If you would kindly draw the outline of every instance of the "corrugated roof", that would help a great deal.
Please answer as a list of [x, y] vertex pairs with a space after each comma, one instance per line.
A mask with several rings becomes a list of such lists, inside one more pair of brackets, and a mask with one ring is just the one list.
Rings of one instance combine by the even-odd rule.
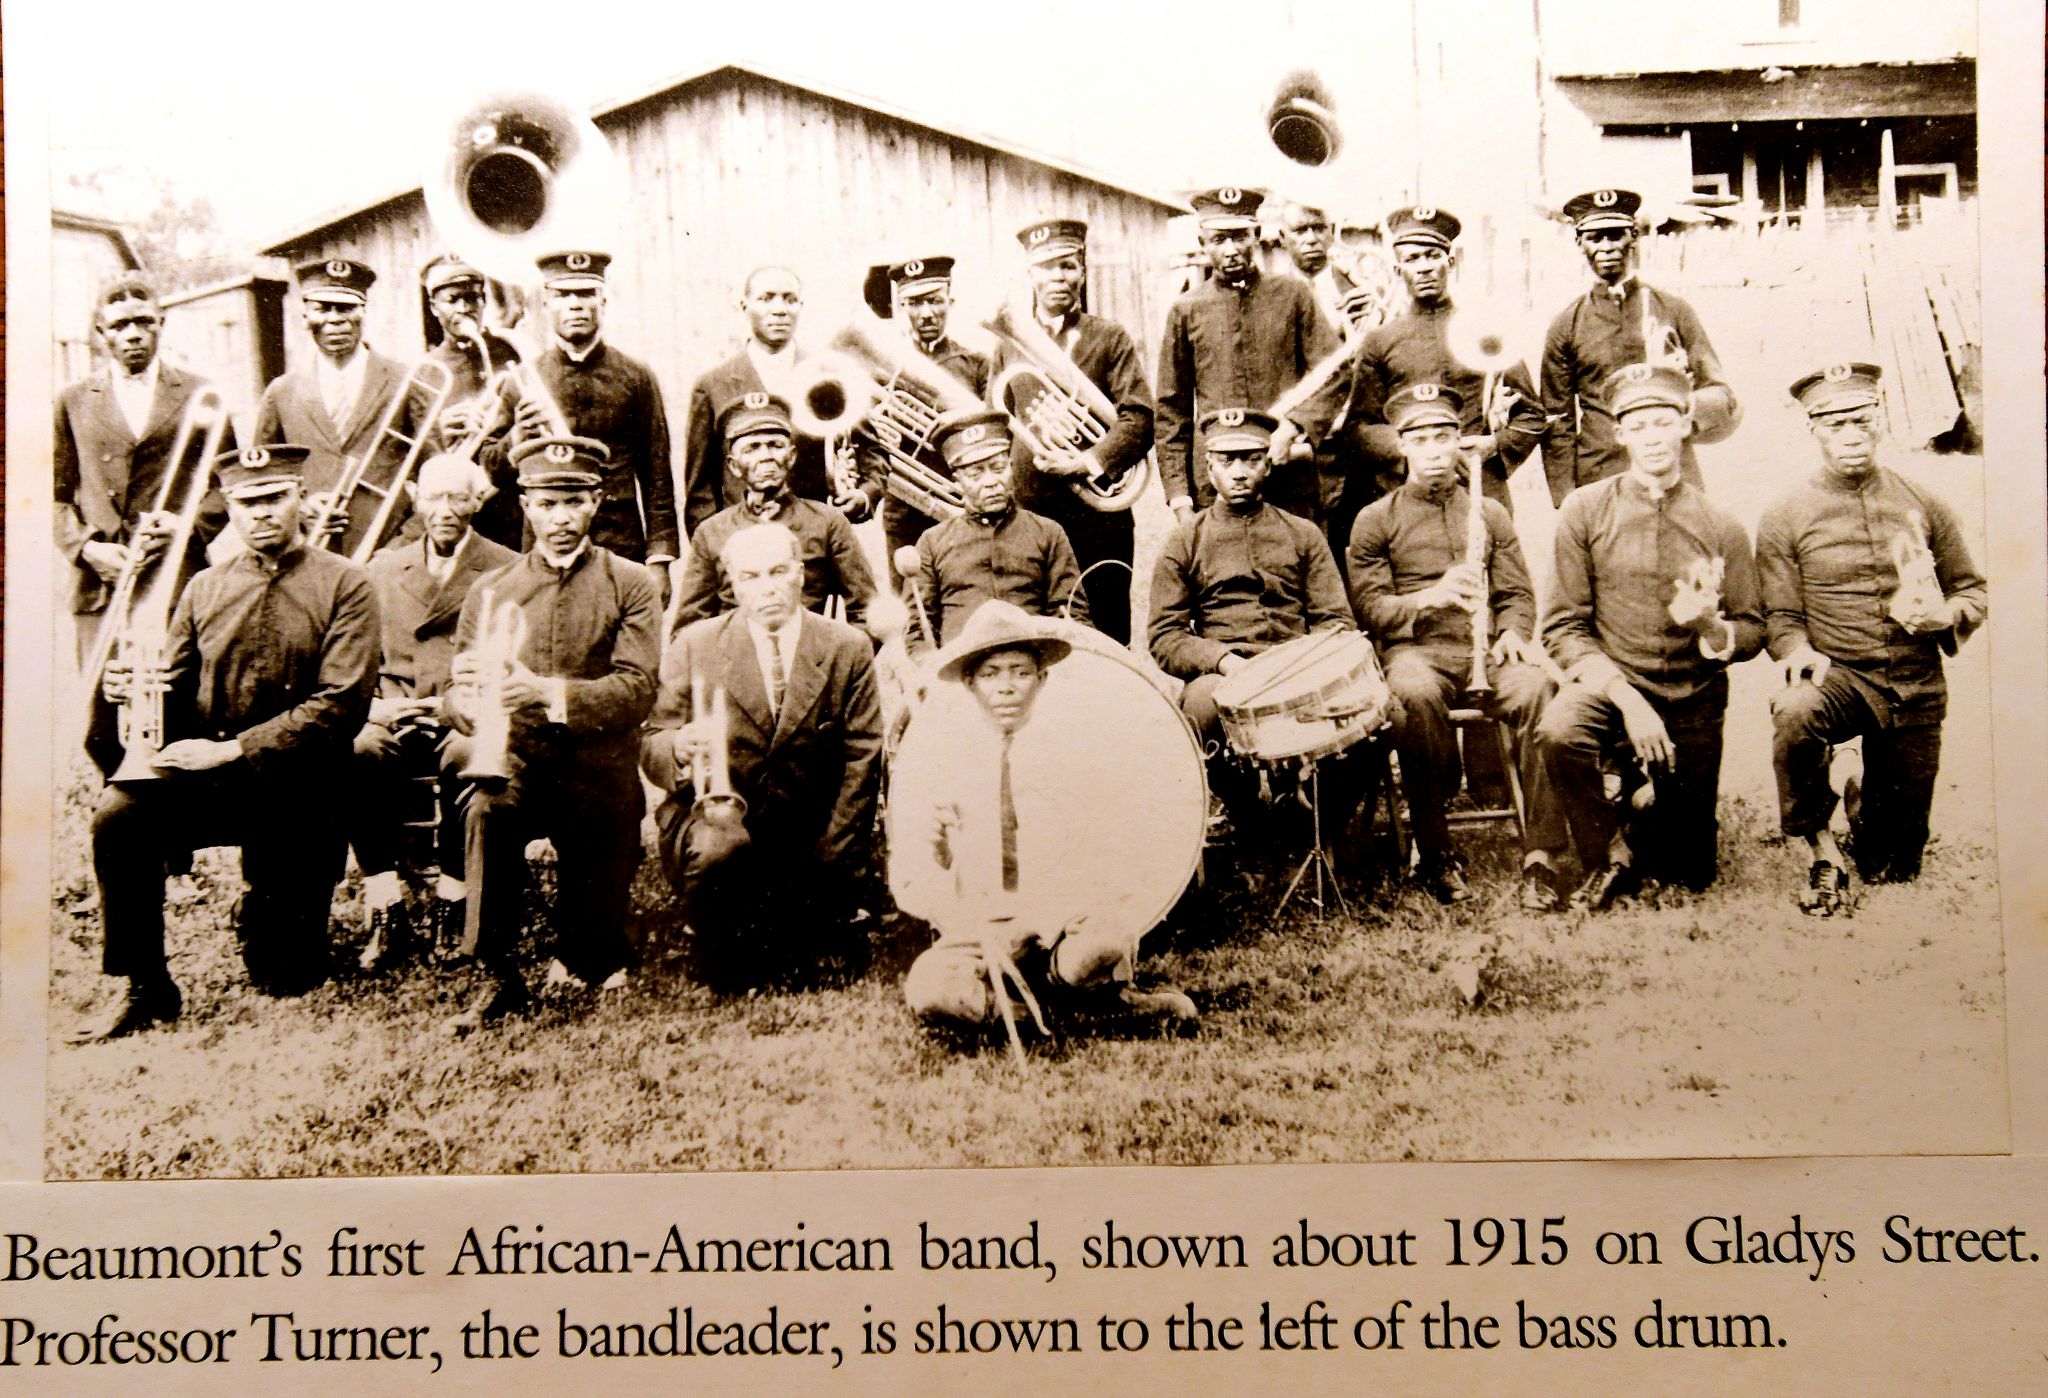
[[[1170, 193], [1145, 188], [1056, 155], [1038, 151], [980, 132], [944, 125], [866, 95], [826, 85], [749, 62], [733, 60], [709, 64], [662, 80], [657, 84], [596, 105], [590, 114], [601, 126], [632, 109], [671, 96], [685, 88], [728, 74], [743, 75], [803, 92], [1063, 173], [1155, 204], [1170, 213], [1188, 213], [1188, 204]], [[262, 248], [264, 254], [277, 256], [340, 223], [421, 193], [419, 184], [412, 184], [379, 197], [328, 211], [285, 232]]]

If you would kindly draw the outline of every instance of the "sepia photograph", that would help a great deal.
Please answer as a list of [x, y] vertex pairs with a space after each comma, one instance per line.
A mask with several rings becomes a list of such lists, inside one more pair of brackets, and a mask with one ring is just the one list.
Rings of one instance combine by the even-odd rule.
[[[15, 453], [51, 530], [15, 534], [8, 584], [46, 604], [49, 628], [7, 634], [8, 684], [51, 714], [45, 1175], [58, 1180], [1948, 1154], [2011, 1150], [1993, 707], [1987, 618], [2039, 576], [1986, 544], [2038, 450], [1987, 458], [1974, 0], [1744, 0], [1644, 13], [1579, 0], [1156, 6], [766, 5], [711, 16], [622, 4], [287, 11], [231, 0], [209, 21], [125, 1], [47, 16], [50, 265], [13, 264], [10, 294], [48, 297], [52, 342], [47, 459]], [[134, 61], [104, 81], [110, 19]]]

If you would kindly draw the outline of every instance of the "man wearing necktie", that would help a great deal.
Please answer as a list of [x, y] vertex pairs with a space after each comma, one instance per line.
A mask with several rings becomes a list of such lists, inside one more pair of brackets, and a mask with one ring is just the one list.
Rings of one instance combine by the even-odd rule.
[[690, 930], [699, 975], [721, 989], [755, 984], [828, 955], [861, 956], [860, 911], [870, 903], [872, 835], [879, 794], [882, 720], [870, 641], [864, 633], [804, 609], [798, 537], [782, 523], [766, 522], [740, 529], [728, 538], [719, 562], [737, 603], [733, 610], [684, 626], [663, 656], [659, 696], [640, 746], [641, 770], [668, 795], [657, 811], [657, 854]]
[[1576, 242], [1594, 275], [1593, 287], [1554, 318], [1546, 336], [1539, 383], [1549, 427], [1543, 445], [1545, 470], [1554, 504], [1560, 505], [1573, 489], [1625, 472], [1630, 459], [1603, 388], [1618, 370], [1640, 362], [1675, 368], [1689, 379], [1692, 401], [1692, 436], [1682, 448], [1682, 472], [1689, 485], [1703, 485], [1692, 444], [1721, 441], [1740, 423], [1740, 404], [1722, 376], [1720, 361], [1695, 311], [1685, 300], [1642, 282], [1635, 269], [1641, 196], [1624, 188], [1583, 192], [1566, 203], [1562, 214], [1574, 225]]

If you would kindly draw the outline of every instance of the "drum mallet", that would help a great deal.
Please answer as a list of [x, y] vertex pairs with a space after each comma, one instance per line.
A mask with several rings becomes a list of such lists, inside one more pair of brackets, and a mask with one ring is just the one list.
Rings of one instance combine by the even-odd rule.
[[921, 575], [921, 560], [917, 549], [909, 544], [896, 549], [891, 559], [898, 574], [905, 578], [909, 585], [921, 631], [928, 646], [937, 647], [934, 629], [923, 598], [919, 579]]

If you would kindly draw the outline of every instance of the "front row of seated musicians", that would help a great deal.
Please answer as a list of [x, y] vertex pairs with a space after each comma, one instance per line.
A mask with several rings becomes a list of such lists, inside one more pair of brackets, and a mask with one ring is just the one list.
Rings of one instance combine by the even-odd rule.
[[[719, 424], [745, 493], [697, 532], [671, 634], [648, 570], [592, 542], [607, 449], [593, 439], [541, 437], [517, 448], [518, 494], [532, 544], [515, 554], [473, 532], [490, 486], [471, 461], [435, 456], [409, 487], [422, 537], [386, 546], [367, 571], [304, 542], [302, 446], [276, 445], [224, 454], [215, 477], [244, 550], [194, 576], [179, 603], [154, 685], [119, 657], [104, 672], [107, 704], [161, 698], [165, 737], [150, 780], [109, 784], [91, 827], [116, 1003], [80, 1040], [132, 1033], [180, 1016], [165, 943], [165, 875], [198, 846], [240, 845], [246, 889], [235, 924], [250, 976], [266, 992], [300, 993], [329, 976], [329, 902], [353, 847], [382, 960], [439, 925], [481, 964], [488, 985], [450, 1029], [463, 1032], [522, 1010], [531, 996], [520, 954], [530, 839], [547, 837], [557, 854], [550, 980], [611, 989], [629, 984], [628, 892], [642, 857], [643, 774], [659, 790], [656, 857], [711, 968], [740, 982], [859, 934], [882, 898], [877, 830], [885, 732], [872, 636], [859, 627], [876, 586], [840, 514], [784, 493], [796, 438], [783, 400], [754, 393], [731, 404]], [[1461, 761], [1449, 710], [1466, 702], [1475, 612], [1486, 610], [1490, 688], [1476, 701], [1509, 729], [1527, 815], [1520, 906], [1534, 914], [1560, 907], [1575, 857], [1578, 905], [1599, 911], [1652, 877], [1699, 889], [1716, 877], [1716, 800], [1729, 669], [1769, 644], [1787, 683], [1772, 707], [1784, 829], [1812, 849], [1808, 912], [1843, 911], [1852, 868], [1873, 883], [1918, 873], [1939, 749], [1943, 660], [1985, 617], [1985, 589], [1944, 503], [1876, 462], [1877, 369], [1857, 363], [1809, 374], [1793, 386], [1821, 452], [1820, 470], [1765, 511], [1755, 552], [1744, 529], [1682, 475], [1690, 392], [1682, 371], [1634, 365], [1606, 386], [1630, 468], [1570, 496], [1556, 525], [1554, 590], [1540, 625], [1511, 515], [1482, 498], [1484, 558], [1467, 557], [1471, 507], [1457, 451], [1463, 405], [1450, 387], [1415, 384], [1387, 403], [1408, 478], [1353, 522], [1346, 584], [1320, 531], [1261, 498], [1274, 419], [1247, 409], [1213, 411], [1202, 424], [1214, 503], [1171, 529], [1151, 577], [1150, 649], [1204, 745], [1223, 823], [1250, 840], [1263, 822], [1256, 775], [1218, 731], [1216, 689], [1251, 656], [1308, 632], [1364, 626], [1381, 653], [1423, 886], [1447, 904], [1471, 897], [1444, 819]], [[1064, 531], [1012, 499], [1004, 416], [980, 410], [947, 422], [939, 443], [969, 508], [918, 539], [910, 634], [932, 650], [928, 683], [967, 686], [1001, 739], [997, 830], [939, 828], [932, 837], [1013, 868], [1024, 840], [1010, 799], [1012, 738], [1088, 614]], [[1186, 997], [1134, 991], [1131, 942], [1091, 943], [1083, 921], [1019, 932], [1041, 992], [1109, 987], [1161, 1014], [1192, 1016]], [[941, 940], [906, 983], [922, 1014], [973, 1021], [997, 1017], [1003, 976], [979, 964], [988, 947]], [[401, 829], [418, 794], [434, 806], [429, 908], [408, 914], [400, 898]], [[1830, 833], [1829, 748], [1860, 734], [1866, 749], [1851, 848]], [[1370, 787], [1363, 747], [1328, 761], [1323, 799], [1339, 824]], [[490, 777], [470, 772], [493, 717], [510, 721]]]

